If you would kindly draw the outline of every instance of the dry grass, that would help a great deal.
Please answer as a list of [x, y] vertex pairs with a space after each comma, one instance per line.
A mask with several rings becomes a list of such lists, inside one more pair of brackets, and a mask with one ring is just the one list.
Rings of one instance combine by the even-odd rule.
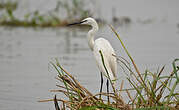
[[[84, 87], [69, 73], [58, 63], [58, 61], [55, 63], [57, 64], [51, 63], [56, 69], [59, 73], [59, 74], [56, 79], [58, 80], [64, 84], [63, 86], [59, 85], [56, 86], [60, 88], [57, 90], [51, 90], [51, 92], [60, 92], [64, 94], [68, 99], [68, 100], [57, 99], [57, 101], [63, 102], [62, 103], [63, 106], [59, 109], [69, 108], [73, 110], [77, 110], [84, 107], [88, 107], [105, 108], [119, 108], [124, 110], [128, 110], [130, 109], [128, 105], [124, 103], [124, 102], [120, 96], [119, 94], [115, 93], [109, 93], [111, 94], [104, 93], [93, 94]], [[99, 96], [100, 94], [103, 96], [109, 96], [112, 101], [107, 104], [106, 105], [107, 101], [103, 99], [100, 99]], [[52, 100], [43, 100], [39, 102], [43, 102], [48, 101], [54, 101]], [[61, 72], [59, 70], [60, 68]]]
[[[51, 62], [51, 63], [58, 73], [58, 75], [56, 79], [61, 82], [62, 82], [63, 85], [58, 85], [56, 86], [60, 89], [55, 90], [51, 90], [51, 92], [63, 93], [67, 98], [66, 100], [64, 99], [56, 99], [56, 95], [54, 99], [40, 101], [40, 102], [53, 101], [54, 101], [56, 110], [66, 110], [67, 108], [73, 110], [108, 110], [134, 110], [132, 109], [139, 110], [178, 110], [179, 108], [179, 91], [176, 90], [177, 87], [179, 82], [179, 78], [177, 74], [178, 74], [179, 68], [176, 64], [176, 63], [179, 59], [175, 59], [172, 64], [173, 68], [172, 72], [167, 75], [163, 75], [164, 65], [158, 72], [154, 73], [153, 73], [148, 70], [147, 70], [143, 73], [140, 72], [138, 68], [133, 59], [126, 48], [124, 44], [120, 38], [119, 34], [115, 31], [113, 27], [111, 27], [112, 31], [113, 31], [120, 41], [121, 44], [130, 60], [129, 62], [125, 59], [121, 57], [117, 57], [119, 62], [123, 65], [123, 69], [127, 70], [128, 72], [127, 74], [126, 72], [127, 79], [131, 86], [131, 88], [127, 89], [123, 89], [123, 81], [120, 86], [120, 90], [116, 90], [116, 88], [112, 86], [113, 90], [113, 93], [108, 94], [106, 93], [102, 93], [92, 94], [91, 92], [84, 87], [69, 73], [61, 66], [57, 59], [56, 58], [56, 63]], [[120, 96], [121, 92], [126, 92], [129, 98], [129, 101], [130, 102], [126, 103], [121, 95]], [[109, 102], [104, 99], [99, 98], [100, 94], [104, 97], [104, 96], [108, 96], [110, 98], [110, 102]], [[102, 59], [103, 65], [105, 68], [107, 73], [108, 73], [104, 63], [103, 55], [101, 51], [100, 52]], [[61, 106], [59, 108], [58, 102], [61, 102]], [[132, 69], [131, 68], [131, 64], [134, 68], [134, 70]], [[110, 79], [110, 83], [112, 83], [111, 81]], [[133, 95], [134, 93], [135, 91], [135, 95]]]

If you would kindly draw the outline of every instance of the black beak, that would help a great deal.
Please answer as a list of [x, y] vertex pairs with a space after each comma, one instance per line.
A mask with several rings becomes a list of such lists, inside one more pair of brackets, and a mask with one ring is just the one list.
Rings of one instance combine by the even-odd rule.
[[84, 21], [73, 23], [66, 25], [69, 26], [74, 25], [81, 24], [87, 21], [88, 20], [84, 20]]

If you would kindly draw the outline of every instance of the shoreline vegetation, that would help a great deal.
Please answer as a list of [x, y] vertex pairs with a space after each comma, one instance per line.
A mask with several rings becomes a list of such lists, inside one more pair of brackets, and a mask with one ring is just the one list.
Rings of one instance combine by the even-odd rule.
[[[0, 20], [0, 26], [4, 26], [21, 27], [57, 27], [66, 26], [68, 23], [69, 22], [77, 21], [82, 19], [86, 17], [91, 15], [90, 12], [91, 14], [90, 10], [86, 10], [83, 6], [84, 2], [83, 0], [76, 0], [66, 1], [60, 2], [62, 1], [57, 1], [56, 5], [54, 9], [50, 10], [44, 14], [41, 14], [40, 11], [37, 10], [33, 12], [26, 13], [23, 18], [24, 19], [21, 19], [14, 15], [14, 13], [18, 8], [18, 2], [16, 1], [12, 1], [6, 0], [8, 1], [1, 1], [0, 4], [0, 15], [1, 13]], [[67, 14], [65, 18], [63, 17], [58, 16], [61, 11], [62, 11]], [[77, 18], [79, 19], [74, 19]]]
[[[143, 73], [140, 72], [132, 57], [126, 48], [119, 35], [111, 25], [111, 29], [118, 38], [122, 46], [130, 60], [130, 62], [121, 57], [113, 56], [118, 58], [119, 63], [121, 63], [125, 73], [128, 81], [131, 87], [127, 89], [123, 89], [123, 82], [119, 85], [120, 89], [118, 90], [113, 87], [113, 92], [108, 94], [104, 92], [102, 93], [93, 94], [86, 88], [79, 83], [75, 78], [62, 67], [57, 58], [55, 63], [51, 62], [52, 66], [55, 68], [58, 73], [57, 80], [62, 83], [57, 84], [58, 89], [54, 90], [51, 90], [51, 92], [62, 93], [67, 97], [64, 99], [58, 99], [56, 95], [53, 99], [42, 100], [38, 102], [43, 102], [54, 101], [55, 106], [56, 110], [64, 110], [68, 109], [75, 110], [179, 110], [179, 91], [175, 89], [177, 88], [179, 82], [179, 78], [178, 74], [179, 70], [179, 67], [176, 62], [178, 63], [179, 59], [175, 59], [172, 64], [173, 70], [166, 75], [162, 74], [165, 66], [159, 69], [156, 73], [152, 73], [151, 71], [147, 70]], [[121, 95], [122, 92], [125, 92], [128, 96], [128, 102], [125, 102], [124, 99]], [[105, 66], [102, 52], [100, 51], [104, 68]], [[103, 98], [107, 96], [111, 99], [109, 103], [105, 98]], [[102, 98], [98, 98], [100, 94], [102, 95]], [[134, 66], [134, 69], [130, 68]], [[107, 68], [106, 71], [107, 73]], [[59, 105], [60, 102], [60, 107]]]
[[[23, 18], [19, 18], [18, 15], [13, 14], [18, 10], [19, 5], [18, 1], [2, 0], [4, 1], [0, 1], [0, 26], [20, 27], [39, 27], [43, 28], [50, 27], [63, 27], [72, 22], [76, 21], [80, 21], [85, 18], [91, 16], [93, 16], [93, 12], [89, 9], [85, 9], [85, 4], [88, 4], [85, 1], [81, 0], [74, 0], [68, 1], [64, 0], [63, 2], [59, 0], [57, 0], [56, 6], [52, 9], [44, 13], [42, 13], [38, 10], [32, 11], [34, 12], [29, 12], [24, 15], [23, 14]], [[128, 25], [133, 21], [129, 18], [131, 17], [126, 16], [116, 17], [115, 14], [112, 14], [112, 23], [121, 26], [126, 25]], [[100, 25], [101, 25], [108, 24], [106, 23], [108, 22], [101, 18], [96, 18], [96, 19]], [[66, 14], [63, 16], [58, 16], [61, 15], [64, 13]]]

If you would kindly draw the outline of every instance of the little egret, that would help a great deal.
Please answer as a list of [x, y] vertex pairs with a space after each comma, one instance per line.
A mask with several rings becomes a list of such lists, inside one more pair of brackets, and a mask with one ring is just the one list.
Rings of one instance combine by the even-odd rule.
[[[108, 40], [107, 40], [103, 38], [99, 38], [95, 40], [94, 41], [94, 37], [98, 30], [98, 25], [96, 21], [92, 18], [89, 17], [79, 22], [74, 23], [67, 25], [70, 26], [70, 25], [83, 24], [90, 25], [92, 28], [87, 34], [88, 43], [90, 48], [91, 49], [96, 60], [96, 62], [101, 73], [101, 80], [100, 93], [102, 92], [103, 80], [103, 75], [107, 77], [107, 84], [106, 82], [107, 87], [107, 91], [109, 94], [109, 82], [108, 80], [110, 78], [112, 81], [113, 86], [114, 84], [116, 79], [117, 67], [117, 59], [112, 55], [115, 55], [115, 52]], [[101, 51], [103, 56], [104, 62], [105, 65], [108, 72], [108, 74], [107, 73], [105, 69], [103, 64], [101, 55], [99, 51]], [[108, 79], [108, 75], [109, 76], [109, 77]], [[101, 99], [101, 94], [100, 97]]]

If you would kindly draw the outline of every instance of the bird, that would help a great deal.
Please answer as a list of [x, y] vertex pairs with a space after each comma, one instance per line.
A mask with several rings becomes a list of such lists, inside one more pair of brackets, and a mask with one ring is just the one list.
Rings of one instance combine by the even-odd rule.
[[[83, 19], [82, 21], [69, 24], [68, 25], [68, 26], [80, 24], [83, 25], [90, 25], [92, 27], [87, 34], [88, 46], [89, 44], [90, 49], [91, 49], [101, 74], [101, 80], [100, 93], [102, 92], [103, 82], [103, 76], [106, 76], [107, 78], [107, 83], [106, 81], [107, 89], [107, 93], [109, 93], [109, 78], [112, 82], [112, 85], [115, 85], [117, 69], [117, 58], [115, 56], [116, 54], [114, 50], [109, 41], [104, 38], [101, 37], [94, 40], [94, 38], [99, 29], [98, 25], [95, 19], [90, 17]], [[100, 52], [98, 51], [101, 51], [102, 55], [102, 56], [101, 56]], [[103, 56], [103, 60], [102, 62], [102, 57]], [[107, 72], [105, 69], [106, 66]], [[101, 94], [100, 97], [101, 99]], [[109, 101], [109, 96], [108, 99]], [[104, 66], [105, 64], [105, 68]]]

